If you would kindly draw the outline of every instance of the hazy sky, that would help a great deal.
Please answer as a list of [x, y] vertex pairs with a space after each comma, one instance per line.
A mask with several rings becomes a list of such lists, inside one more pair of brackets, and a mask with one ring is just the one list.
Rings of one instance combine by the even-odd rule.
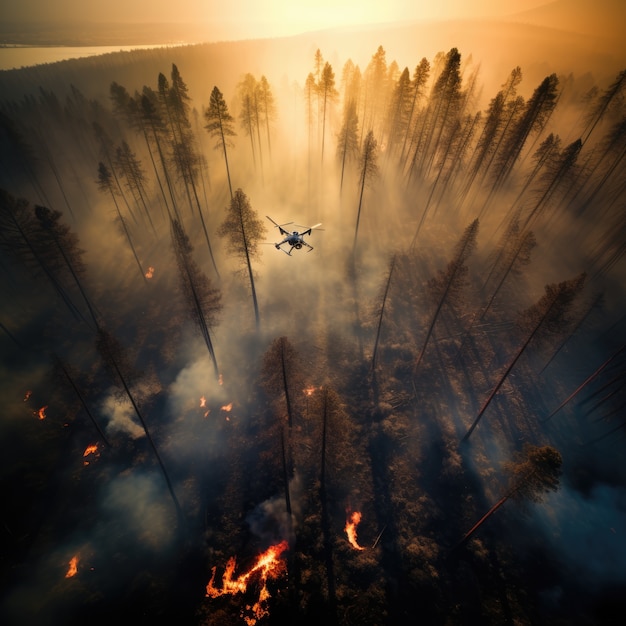
[[2, 1], [0, 8], [0, 21], [49, 21], [91, 20], [101, 22], [168, 22], [195, 23], [203, 22], [220, 30], [227, 26], [246, 35], [249, 28], [258, 36], [287, 35], [329, 26], [418, 19], [496, 16], [513, 13], [547, 3], [548, 0], [430, 0], [196, 0], [78, 0], [21, 0], [17, 2]]

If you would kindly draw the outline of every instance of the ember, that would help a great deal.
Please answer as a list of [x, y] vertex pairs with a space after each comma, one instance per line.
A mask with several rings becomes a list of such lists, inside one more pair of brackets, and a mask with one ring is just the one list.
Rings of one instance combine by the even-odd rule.
[[33, 411], [33, 415], [37, 416], [40, 420], [44, 420], [46, 418], [46, 414], [45, 412], [48, 407], [47, 404], [36, 411]]
[[27, 390], [25, 393], [23, 400], [25, 403], [29, 399], [32, 393], [32, 391], [31, 390]]
[[200, 401], [200, 408], [205, 408], [206, 406], [206, 400], [205, 396], [201, 396]]
[[364, 550], [365, 548], [359, 545], [357, 538], [357, 534], [356, 529], [361, 520], [362, 514], [359, 512], [354, 511], [348, 518], [344, 529], [348, 538], [348, 540], [352, 547], [357, 550]]
[[87, 460], [87, 457], [91, 457], [93, 460], [99, 456], [99, 452], [97, 444], [88, 445], [83, 454], [84, 459], [84, 463], [83, 461], [84, 466], [90, 465], [91, 459]]
[[206, 588], [206, 597], [214, 598], [228, 594], [233, 595], [246, 592], [250, 581], [254, 577], [258, 578], [260, 589], [258, 599], [253, 605], [245, 607], [251, 614], [242, 616], [248, 626], [253, 626], [261, 618], [270, 615], [266, 604], [270, 597], [267, 587], [267, 579], [276, 578], [285, 571], [285, 563], [279, 557], [288, 547], [288, 541], [283, 541], [267, 549], [267, 550], [258, 557], [254, 565], [246, 572], [233, 579], [236, 563], [236, 557], [231, 557], [228, 561], [222, 579], [222, 589], [215, 587], [216, 566], [212, 568], [212, 576]]
[[79, 555], [74, 555], [70, 560], [68, 569], [66, 574], [65, 575], [66, 578], [70, 578], [75, 576], [77, 574], [78, 556]]
[[154, 267], [150, 266], [145, 274], [145, 276], [147, 279], [151, 279], [153, 277], [155, 269]]
[[231, 403], [222, 406], [221, 409], [222, 411], [229, 412], [232, 410], [233, 405], [232, 401]]

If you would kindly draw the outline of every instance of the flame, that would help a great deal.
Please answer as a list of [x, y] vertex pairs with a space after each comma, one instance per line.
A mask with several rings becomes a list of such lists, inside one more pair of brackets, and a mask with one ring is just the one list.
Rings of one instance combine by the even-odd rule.
[[200, 401], [200, 408], [205, 408], [206, 406], [206, 400], [205, 396], [201, 396]]
[[145, 276], [147, 279], [151, 279], [153, 277], [155, 269], [154, 267], [150, 266], [145, 274]]
[[310, 396], [318, 389], [315, 387], [310, 387], [303, 390], [303, 391], [306, 396]]
[[251, 606], [245, 608], [251, 612], [251, 615], [242, 615], [247, 625], [252, 626], [260, 619], [270, 614], [266, 604], [271, 596], [267, 588], [267, 578], [277, 578], [285, 569], [285, 563], [279, 557], [288, 547], [288, 542], [285, 540], [275, 545], [271, 546], [258, 557], [254, 565], [246, 572], [233, 579], [236, 563], [236, 557], [231, 557], [228, 561], [222, 579], [222, 585], [221, 590], [214, 586], [216, 571], [216, 567], [212, 567], [212, 576], [206, 588], [206, 597], [214, 598], [228, 594], [233, 595], [246, 592], [251, 578], [256, 574], [261, 586], [257, 601]]
[[69, 566], [66, 574], [65, 575], [66, 578], [70, 578], [75, 576], [77, 574], [78, 568], [77, 569], [78, 563], [78, 555], [76, 555], [71, 558], [69, 562]]
[[228, 404], [221, 407], [221, 410], [226, 412], [230, 412], [231, 411], [233, 407], [233, 403], [232, 402]]
[[31, 390], [27, 390], [25, 393], [23, 400], [25, 403], [29, 399], [32, 393], [32, 391]]
[[33, 411], [33, 415], [37, 416], [40, 420], [44, 420], [46, 418], [46, 414], [45, 412], [48, 407], [48, 405], [44, 405], [44, 406], [37, 410], [38, 411]]
[[358, 544], [356, 528], [361, 521], [362, 514], [360, 512], [354, 511], [348, 518], [344, 529], [348, 538], [349, 542], [355, 550], [363, 550], [366, 549]]
[[218, 381], [219, 385], [223, 385], [223, 375], [221, 374], [219, 374]]
[[[92, 444], [87, 446], [83, 454], [84, 459], [85, 458], [91, 456], [89, 455], [94, 455], [94, 458], [98, 458], [96, 457], [99, 456], [98, 444]], [[86, 460], [82, 463], [86, 466], [90, 464], [90, 460]]]

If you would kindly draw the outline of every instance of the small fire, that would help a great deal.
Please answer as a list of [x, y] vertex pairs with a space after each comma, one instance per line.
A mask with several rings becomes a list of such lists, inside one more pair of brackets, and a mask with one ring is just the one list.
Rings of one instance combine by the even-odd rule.
[[200, 408], [206, 408], [206, 400], [205, 396], [201, 396], [200, 401]]
[[362, 514], [360, 512], [354, 511], [348, 518], [344, 529], [348, 538], [348, 540], [352, 547], [357, 550], [364, 550], [365, 548], [359, 545], [357, 538], [357, 533], [356, 529], [361, 521]]
[[223, 385], [223, 375], [221, 374], [219, 374], [218, 381], [219, 385]]
[[27, 402], [31, 395], [32, 395], [32, 391], [31, 390], [27, 390], [25, 393], [23, 400], [25, 402]]
[[322, 387], [308, 387], [303, 390], [303, 393], [308, 397], [312, 396], [314, 393], [320, 389], [322, 389]]
[[227, 412], [231, 412], [233, 407], [233, 403], [232, 402], [230, 403], [222, 406], [221, 409], [223, 411]]
[[75, 576], [77, 574], [78, 568], [78, 555], [76, 555], [71, 558], [69, 562], [69, 566], [66, 574], [65, 575], [66, 578], [70, 578]]
[[279, 557], [289, 547], [286, 540], [272, 546], [259, 556], [253, 566], [246, 572], [233, 579], [236, 566], [236, 557], [231, 557], [228, 561], [222, 579], [222, 585], [221, 590], [214, 586], [216, 571], [216, 567], [212, 567], [212, 576], [206, 588], [206, 597], [214, 598], [228, 594], [233, 595], [246, 592], [251, 578], [256, 575], [259, 581], [260, 589], [258, 599], [253, 605], [245, 607], [251, 614], [242, 616], [248, 626], [254, 626], [259, 619], [269, 615], [267, 604], [270, 594], [267, 588], [267, 580], [271, 578], [275, 579], [285, 571], [285, 563]]
[[154, 267], [150, 266], [145, 274], [145, 276], [147, 279], [151, 279], [153, 277], [155, 269]]
[[38, 411], [33, 411], [33, 415], [37, 416], [39, 420], [43, 420], [47, 417], [45, 412], [48, 407], [48, 405], [44, 405], [44, 406], [37, 410]]
[[86, 459], [92, 455], [93, 460], [99, 456], [98, 444], [93, 444], [88, 446], [87, 446], [83, 454], [84, 461], [83, 464], [85, 466], [89, 465], [92, 459]]

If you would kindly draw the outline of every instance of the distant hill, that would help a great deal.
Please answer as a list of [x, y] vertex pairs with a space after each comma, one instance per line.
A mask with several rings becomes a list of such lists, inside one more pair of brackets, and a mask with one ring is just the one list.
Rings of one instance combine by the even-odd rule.
[[[622, 0], [569, 0], [556, 0], [541, 6], [509, 16], [512, 20], [551, 28], [569, 31], [622, 42], [622, 51], [626, 50], [623, 42], [626, 23], [626, 2]], [[593, 7], [593, 12], [589, 11], [590, 3]]]
[[[372, 25], [366, 27], [340, 28], [308, 33], [292, 37], [208, 43], [151, 51], [136, 51], [62, 62], [47, 66], [0, 72], [0, 99], [19, 98], [25, 93], [37, 92], [40, 86], [51, 90], [73, 83], [89, 97], [106, 97], [111, 80], [124, 83], [131, 91], [145, 84], [154, 85], [159, 72], [168, 72], [172, 62], [178, 65], [195, 97], [206, 103], [213, 85], [218, 85], [227, 96], [233, 93], [237, 83], [247, 71], [258, 77], [264, 74], [272, 84], [304, 83], [307, 75], [312, 70], [315, 51], [319, 48], [325, 60], [331, 63], [339, 82], [344, 63], [350, 59], [364, 70], [379, 46], [385, 49], [387, 62], [396, 61], [402, 70], [406, 66], [412, 71], [423, 56], [431, 61], [438, 52], [446, 52], [453, 47], [458, 48], [464, 60], [480, 66], [480, 76], [485, 98], [491, 97], [516, 66], [521, 66], [524, 78], [519, 91], [526, 97], [546, 75], [553, 73], [578, 76], [590, 75], [596, 83], [605, 84], [626, 66], [623, 41], [524, 22], [518, 17], [505, 21], [461, 20]], [[568, 4], [559, 0], [544, 8], [549, 14]], [[601, 5], [612, 0], [601, 0]]]

